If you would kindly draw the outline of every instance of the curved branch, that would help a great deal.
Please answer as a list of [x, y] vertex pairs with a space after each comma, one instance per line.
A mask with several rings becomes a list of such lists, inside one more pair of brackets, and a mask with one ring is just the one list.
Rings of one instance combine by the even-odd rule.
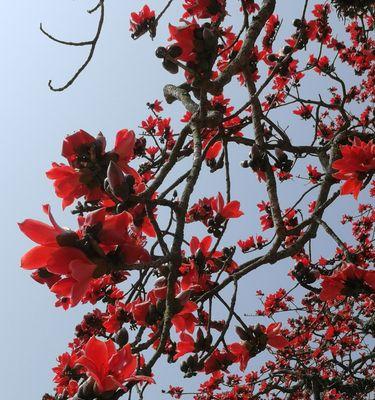
[[104, 0], [100, 0], [100, 1], [96, 7], [87, 12], [92, 13], [100, 8], [100, 18], [98, 24], [97, 31], [93, 40], [85, 42], [73, 42], [63, 41], [55, 38], [42, 29], [42, 24], [40, 27], [41, 31], [48, 37], [52, 40], [59, 43], [66, 45], [73, 46], [83, 46], [90, 45], [91, 47], [90, 51], [85, 61], [72, 77], [65, 85], [58, 87], [54, 87], [52, 84], [52, 80], [49, 80], [48, 85], [51, 90], [57, 92], [63, 91], [72, 85], [82, 72], [83, 72], [90, 62], [94, 54], [96, 47], [98, 41], [100, 36], [104, 21]]

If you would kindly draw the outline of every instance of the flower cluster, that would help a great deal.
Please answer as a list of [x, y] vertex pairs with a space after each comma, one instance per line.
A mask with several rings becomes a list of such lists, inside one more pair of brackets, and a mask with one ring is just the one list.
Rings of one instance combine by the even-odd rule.
[[[42, 400], [114, 400], [143, 393], [157, 379], [160, 362], [178, 365], [184, 377], [207, 376], [194, 394], [172, 384], [162, 392], [177, 400], [191, 394], [194, 400], [238, 400], [265, 398], [364, 400], [375, 391], [373, 346], [375, 293], [374, 248], [375, 211], [371, 204], [359, 204], [357, 215], [349, 214], [347, 201], [335, 208], [340, 195], [375, 196], [374, 112], [370, 104], [374, 99], [374, 16], [365, 0], [354, 6], [344, 1], [332, 1], [350, 20], [337, 20], [329, 3], [305, 2], [288, 10], [295, 18], [290, 29], [285, 29], [285, 18], [276, 0], [243, 0], [236, 5], [224, 0], [183, 0], [178, 8], [181, 18], [164, 25], [168, 36], [154, 53], [168, 72], [178, 75], [179, 84], [164, 85], [164, 100], [145, 101], [147, 109], [136, 130], [120, 129], [111, 146], [101, 132], [96, 137], [82, 129], [64, 138], [62, 149], [63, 163], [53, 163], [47, 174], [64, 209], [70, 208], [78, 223], [74, 229], [59, 226], [48, 205], [42, 207], [50, 222], [27, 219], [19, 224], [21, 232], [36, 244], [22, 256], [20, 265], [57, 297], [55, 305], [66, 310], [84, 304], [94, 306], [77, 326], [67, 351], [58, 357], [54, 371], [55, 395], [46, 394]], [[148, 32], [153, 39], [175, 2], [168, 1], [157, 11], [144, 4], [130, 15], [131, 38], [138, 39]], [[165, 113], [166, 105], [177, 103], [177, 121]], [[92, 12], [103, 8], [102, 0]], [[253, 298], [262, 303], [255, 309]], [[206, 183], [216, 184], [213, 192]]]

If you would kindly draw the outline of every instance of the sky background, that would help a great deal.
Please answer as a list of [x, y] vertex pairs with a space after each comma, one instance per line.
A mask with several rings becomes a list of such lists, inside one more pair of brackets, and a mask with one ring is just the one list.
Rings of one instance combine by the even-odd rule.
[[[44, 219], [41, 204], [50, 203], [59, 222], [75, 228], [74, 219], [66, 213], [62, 213], [60, 201], [54, 196], [52, 185], [44, 175], [52, 161], [62, 161], [60, 157], [61, 146], [64, 136], [81, 128], [95, 135], [101, 130], [106, 136], [110, 147], [118, 130], [124, 128], [134, 129], [139, 133], [140, 122], [148, 116], [146, 102], [162, 98], [162, 89], [165, 83], [182, 83], [182, 77], [173, 76], [162, 69], [160, 61], [154, 55], [155, 47], [166, 43], [167, 31], [161, 27], [159, 36], [153, 43], [147, 36], [132, 42], [129, 33], [129, 13], [141, 8], [144, 2], [108, 0], [106, 4], [106, 19], [93, 61], [71, 88], [61, 93], [52, 93], [47, 86], [49, 78], [57, 85], [65, 83], [84, 59], [88, 49], [67, 47], [51, 42], [39, 32], [40, 21], [47, 31], [64, 40], [89, 40], [96, 31], [97, 15], [88, 15], [85, 11], [95, 5], [94, 1], [48, 0], [15, 0], [2, 5], [0, 20], [0, 51], [3, 56], [0, 66], [1, 100], [0, 117], [2, 155], [0, 161], [3, 174], [1, 220], [2, 289], [0, 293], [0, 309], [3, 327], [0, 332], [2, 360], [0, 367], [1, 391], [3, 398], [36, 400], [52, 388], [52, 368], [58, 355], [66, 350], [66, 344], [73, 338], [74, 328], [91, 306], [79, 306], [67, 312], [54, 307], [54, 297], [48, 290], [30, 279], [28, 272], [19, 268], [19, 259], [33, 244], [19, 232], [16, 223], [26, 218]], [[259, 232], [256, 204], [264, 198], [264, 190], [248, 170], [237, 168], [233, 181], [233, 199], [241, 200], [245, 217], [233, 223], [225, 245]], [[266, 266], [244, 280], [239, 303], [241, 311], [250, 313], [260, 307], [253, 294], [257, 288], [272, 292], [285, 284], [290, 288], [291, 282], [285, 276], [291, 265], [286, 261], [272, 267]], [[176, 370], [162, 361], [155, 371], [158, 384], [147, 393], [145, 399], [169, 398], [161, 393], [161, 389], [167, 389], [169, 384], [184, 384], [186, 388], [193, 389], [193, 382], [180, 380]], [[215, 195], [220, 190], [224, 193], [223, 176], [221, 171], [214, 175], [205, 173], [200, 179], [194, 199], [203, 193], [207, 196]], [[290, 21], [301, 14], [303, 0], [283, 0], [276, 10], [284, 20], [283, 27], [287, 33]], [[298, 142], [309, 136], [309, 127], [284, 111], [278, 114], [281, 125], [292, 125], [289, 132]], [[281, 185], [282, 208], [289, 207], [307, 186], [302, 180]], [[176, 132], [184, 110], [179, 103], [165, 108], [164, 116], [172, 116]], [[352, 209], [355, 203], [350, 197], [339, 199], [337, 209], [326, 217], [329, 222], [342, 210]], [[233, 84], [228, 93], [238, 105], [246, 101], [246, 91]], [[323, 81], [311, 80], [304, 93], [311, 97], [329, 84]], [[232, 165], [238, 165], [246, 156], [247, 150], [239, 151], [235, 145], [230, 149]], [[328, 254], [330, 247], [324, 237], [316, 241], [315, 255]], [[175, 22], [180, 14], [180, 1], [176, 3], [163, 20]], [[156, 0], [147, 2], [151, 7], [160, 10], [163, 3]], [[205, 232], [195, 225], [193, 233], [203, 236]], [[345, 240], [349, 240], [348, 232], [338, 227]], [[252, 129], [244, 130], [247, 137], [252, 137]], [[230, 0], [230, 5], [238, 6], [238, 1]]]

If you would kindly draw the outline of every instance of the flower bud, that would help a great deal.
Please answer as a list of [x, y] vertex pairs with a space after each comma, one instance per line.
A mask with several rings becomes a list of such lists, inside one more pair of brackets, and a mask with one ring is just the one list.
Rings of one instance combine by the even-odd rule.
[[125, 177], [122, 171], [118, 165], [112, 161], [110, 161], [107, 171], [107, 176], [109, 187], [115, 196], [124, 184], [125, 182]]
[[182, 55], [183, 51], [182, 48], [177, 45], [173, 45], [169, 47], [167, 51], [168, 55], [173, 58], [177, 58]]
[[169, 60], [164, 59], [162, 64], [165, 69], [169, 72], [173, 74], [177, 74], [179, 70], [178, 65], [177, 65], [173, 62]]
[[157, 48], [155, 52], [156, 57], [161, 59], [164, 58], [167, 54], [167, 49], [165, 47], [161, 47], [161, 46]]
[[292, 48], [291, 46], [287, 45], [285, 46], [284, 46], [283, 50], [283, 54], [285, 54], [286, 55], [291, 53], [293, 49]]
[[99, 133], [96, 138], [96, 143], [98, 143], [100, 147], [101, 153], [104, 153], [106, 146], [106, 140], [102, 132], [99, 132]]
[[204, 337], [203, 332], [201, 328], [199, 328], [197, 332], [197, 343], [200, 344], [201, 344], [204, 339]]
[[196, 369], [197, 365], [197, 356], [195, 355], [190, 355], [187, 359], [186, 361], [189, 368], [189, 369], [194, 370]]
[[132, 188], [135, 183], [135, 179], [133, 175], [127, 174], [125, 176], [125, 181], [127, 185], [130, 188], [128, 189], [132, 189]]
[[125, 346], [128, 342], [129, 338], [129, 335], [127, 329], [124, 327], [119, 330], [115, 337], [115, 342], [121, 347]]

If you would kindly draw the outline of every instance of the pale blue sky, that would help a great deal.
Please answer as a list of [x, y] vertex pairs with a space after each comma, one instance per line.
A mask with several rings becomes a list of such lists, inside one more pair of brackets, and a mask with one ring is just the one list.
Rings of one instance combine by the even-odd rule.
[[[90, 307], [77, 307], [66, 312], [53, 306], [54, 298], [47, 289], [34, 282], [26, 271], [19, 269], [19, 257], [33, 245], [19, 233], [16, 222], [28, 217], [43, 219], [41, 204], [50, 203], [58, 220], [65, 224], [73, 223], [73, 218], [62, 214], [59, 200], [54, 197], [51, 183], [43, 175], [53, 161], [61, 161], [60, 154], [62, 140], [65, 135], [81, 128], [95, 134], [102, 130], [111, 144], [116, 131], [125, 127], [135, 129], [148, 114], [144, 104], [157, 98], [162, 99], [163, 84], [183, 81], [165, 72], [153, 53], [157, 45], [165, 43], [166, 32], [162, 30], [159, 38], [153, 42], [145, 37], [135, 42], [130, 39], [128, 17], [131, 11], [140, 9], [144, 2], [111, 0], [106, 1], [106, 20], [93, 62], [71, 88], [62, 93], [52, 93], [46, 85], [50, 78], [56, 84], [62, 84], [68, 79], [85, 56], [87, 49], [65, 47], [51, 42], [39, 32], [39, 23], [56, 36], [68, 40], [86, 40], [91, 38], [96, 26], [96, 16], [88, 16], [84, 11], [94, 5], [94, 1], [48, 0], [15, 0], [3, 4], [0, 19], [0, 51], [3, 56], [0, 66], [1, 96], [1, 116], [0, 120], [2, 156], [0, 160], [3, 179], [1, 218], [2, 289], [0, 293], [0, 307], [3, 325], [0, 335], [2, 351], [0, 370], [1, 391], [3, 398], [37, 400], [43, 393], [52, 389], [52, 368], [55, 364], [55, 357], [66, 350], [66, 344], [72, 339], [75, 326]], [[259, 231], [256, 204], [263, 198], [264, 189], [257, 184], [254, 176], [239, 168], [234, 178], [233, 198], [241, 199], [246, 216], [233, 224], [231, 232], [237, 234], [225, 242], [231, 243]], [[287, 281], [285, 276], [290, 264], [284, 261], [276, 268], [266, 267], [249, 277], [242, 285], [243, 291], [240, 297], [241, 311], [252, 312], [259, 306], [252, 295], [258, 287], [274, 291]], [[168, 398], [159, 391], [171, 384], [181, 384], [178, 373], [161, 361], [156, 369], [158, 385], [145, 398]], [[223, 188], [221, 173], [213, 176], [205, 173], [199, 183], [198, 192], [213, 195]], [[284, 18], [285, 24], [300, 13], [304, 1], [296, 0], [282, 0], [277, 12]], [[297, 194], [304, 191], [304, 183], [296, 183], [282, 190], [284, 208], [290, 205]], [[166, 116], [170, 115], [176, 119], [175, 128], [184, 111], [179, 103], [167, 108]], [[302, 125], [296, 117], [292, 129], [293, 137], [306, 135], [306, 125]], [[230, 92], [237, 104], [246, 100], [246, 92], [233, 86]], [[245, 158], [246, 150], [239, 153], [235, 145], [231, 151], [235, 165]], [[165, 20], [175, 20], [180, 8], [178, 0], [175, 6]], [[291, 124], [289, 114], [279, 113], [281, 122], [285, 125]], [[310, 96], [322, 87], [313, 83], [306, 91]], [[153, 8], [160, 9], [163, 3], [157, 0], [147, 2]], [[355, 204], [351, 198], [340, 199], [341, 208], [347, 204]], [[319, 241], [318, 247], [322, 252], [327, 251], [325, 242]], [[296, 15], [291, 15], [291, 8], [299, 8]], [[195, 232], [205, 233], [194, 226]], [[249, 129], [246, 133], [250, 138], [252, 133]], [[192, 388], [187, 380], [185, 387]]]

